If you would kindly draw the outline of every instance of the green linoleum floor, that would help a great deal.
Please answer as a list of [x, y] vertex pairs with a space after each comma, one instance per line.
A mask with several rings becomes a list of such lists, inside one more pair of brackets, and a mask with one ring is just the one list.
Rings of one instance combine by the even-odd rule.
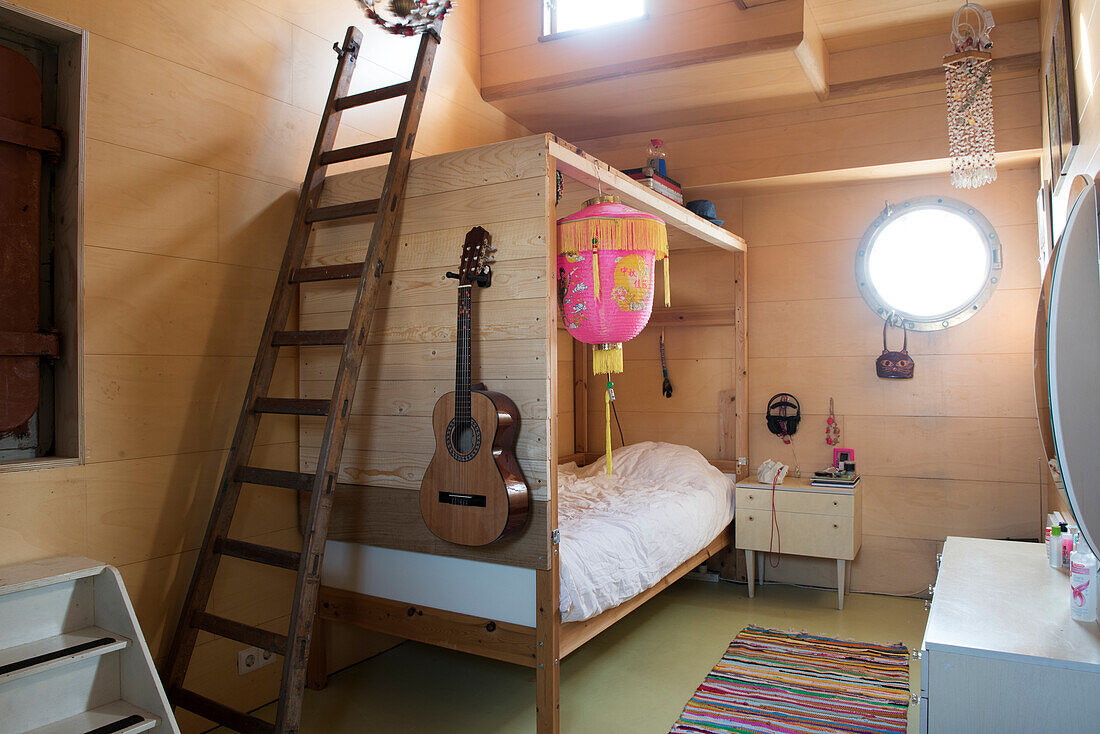
[[[836, 593], [778, 585], [759, 586], [756, 598], [748, 600], [744, 584], [681, 581], [562, 661], [561, 717], [563, 734], [667, 734], [682, 707], [737, 633], [750, 624], [877, 643], [904, 642], [912, 649], [920, 646], [926, 619], [922, 600], [861, 594], [848, 595], [843, 612], [836, 609]], [[307, 691], [301, 734], [531, 734], [535, 731], [534, 672], [528, 669], [414, 643], [407, 643], [332, 676], [325, 692]], [[911, 660], [911, 687], [919, 692], [919, 661]], [[916, 732], [917, 707], [910, 707], [909, 732]], [[258, 712], [264, 719], [273, 716], [273, 705]]]

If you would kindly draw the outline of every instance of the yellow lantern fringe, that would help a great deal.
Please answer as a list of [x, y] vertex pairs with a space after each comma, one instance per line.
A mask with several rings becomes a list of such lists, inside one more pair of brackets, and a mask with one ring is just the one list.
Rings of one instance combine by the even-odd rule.
[[622, 343], [616, 344], [601, 344], [593, 346], [593, 374], [597, 375], [624, 372]]

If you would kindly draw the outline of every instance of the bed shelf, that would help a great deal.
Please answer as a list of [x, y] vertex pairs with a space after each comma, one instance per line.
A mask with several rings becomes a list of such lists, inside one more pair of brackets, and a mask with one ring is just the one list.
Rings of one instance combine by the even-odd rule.
[[[130, 734], [152, 730], [160, 722], [157, 717], [123, 700], [119, 700], [56, 722], [32, 730], [27, 734], [89, 734], [93, 733]], [[140, 721], [129, 721], [140, 716]]]
[[0, 650], [0, 684], [8, 682], [120, 650], [131, 644], [131, 640], [93, 626], [13, 646]]

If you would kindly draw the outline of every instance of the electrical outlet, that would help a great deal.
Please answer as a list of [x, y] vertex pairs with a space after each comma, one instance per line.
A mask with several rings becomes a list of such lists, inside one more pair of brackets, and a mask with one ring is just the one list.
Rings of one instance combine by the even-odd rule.
[[272, 652], [256, 647], [249, 647], [238, 652], [238, 675], [244, 675], [274, 662], [275, 656]]

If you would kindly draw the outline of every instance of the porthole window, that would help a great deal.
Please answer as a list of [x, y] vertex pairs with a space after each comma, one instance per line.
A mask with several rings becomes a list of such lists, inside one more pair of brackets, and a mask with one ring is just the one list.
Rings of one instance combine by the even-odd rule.
[[988, 301], [1001, 278], [1002, 263], [1000, 242], [991, 224], [980, 212], [965, 203], [943, 197], [925, 197], [888, 205], [863, 236], [856, 257], [856, 279], [862, 297], [877, 314], [911, 330], [926, 331], [947, 328], [970, 318]]

